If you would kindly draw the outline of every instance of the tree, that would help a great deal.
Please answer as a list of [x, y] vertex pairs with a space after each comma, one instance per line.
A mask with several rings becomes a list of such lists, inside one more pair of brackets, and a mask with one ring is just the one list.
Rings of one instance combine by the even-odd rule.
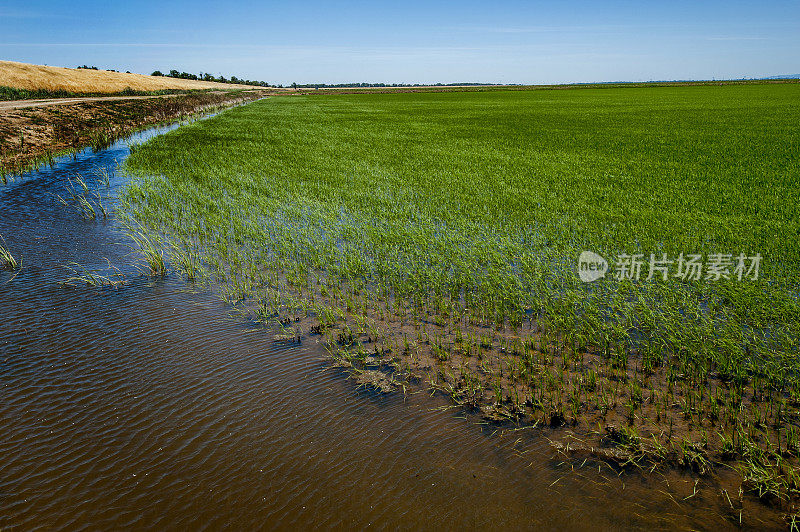
[[157, 70], [150, 75], [153, 76], [164, 76], [164, 75], [161, 71]]

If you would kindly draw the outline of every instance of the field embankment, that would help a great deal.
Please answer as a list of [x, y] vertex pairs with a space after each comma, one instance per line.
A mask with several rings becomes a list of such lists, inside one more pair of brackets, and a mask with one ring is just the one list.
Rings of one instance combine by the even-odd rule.
[[67, 68], [30, 64], [11, 61], [0, 61], [0, 86], [33, 91], [63, 92], [73, 94], [88, 93], [92, 94], [109, 93], [119, 93], [127, 90], [132, 91], [193, 90], [214, 90], [253, 89], [250, 86], [193, 80], [100, 70]]
[[742, 79], [720, 80], [626, 82], [589, 83], [569, 84], [513, 85], [431, 85], [397, 86], [331, 87], [327, 86], [313, 87], [303, 86], [293, 90], [300, 93], [312, 95], [333, 94], [371, 94], [394, 93], [426, 93], [459, 92], [525, 91], [546, 90], [618, 89], [629, 89], [671, 87], [750, 85], [785, 84], [799, 84], [800, 80], [791, 78], [785, 79]]
[[47, 105], [25, 105], [18, 101], [4, 107], [0, 105], [0, 175], [4, 181], [7, 174], [21, 172], [38, 164], [52, 161], [55, 156], [90, 146], [99, 148], [142, 127], [181, 118], [202, 111], [257, 99], [266, 95], [265, 91], [252, 89], [247, 91], [201, 92], [160, 97], [90, 98], [60, 102], [48, 100]]
[[[795, 515], [800, 508], [800, 375], [798, 371], [800, 327], [798, 236], [798, 136], [800, 85], [744, 85], [595, 89], [575, 91], [507, 91], [274, 98], [158, 138], [134, 150], [125, 167], [137, 177], [123, 196], [124, 210], [189, 279], [210, 281], [245, 317], [282, 326], [281, 341], [317, 337], [359, 382], [384, 391], [420, 383], [493, 421], [568, 427], [583, 440], [568, 448], [629, 465], [673, 464], [703, 474], [730, 466], [741, 472], [742, 489]], [[610, 262], [606, 276], [584, 284], [576, 271], [582, 251], [596, 252]]]

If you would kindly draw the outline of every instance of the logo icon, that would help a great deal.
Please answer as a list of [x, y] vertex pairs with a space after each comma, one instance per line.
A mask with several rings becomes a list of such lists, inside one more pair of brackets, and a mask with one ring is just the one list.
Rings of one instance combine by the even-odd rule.
[[588, 283], [595, 281], [605, 276], [608, 269], [608, 263], [601, 255], [588, 251], [583, 251], [580, 255], [578, 261], [578, 275], [581, 281]]

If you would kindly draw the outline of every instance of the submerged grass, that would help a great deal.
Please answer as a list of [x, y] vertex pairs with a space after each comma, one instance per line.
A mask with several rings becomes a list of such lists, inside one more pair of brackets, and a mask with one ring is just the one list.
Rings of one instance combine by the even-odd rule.
[[[103, 199], [98, 191], [94, 191], [90, 192], [87, 185], [81, 176], [77, 175], [69, 178], [70, 184], [68, 190], [70, 197], [65, 198], [57, 194], [53, 195], [63, 206], [68, 206], [72, 205], [82, 216], [86, 220], [94, 220], [102, 216], [103, 220], [107, 219], [109, 214], [103, 203]], [[101, 171], [99, 176], [108, 188], [108, 181], [109, 177], [107, 172]]]
[[3, 242], [0, 246], [0, 269], [8, 269], [13, 271], [19, 269], [20, 265], [19, 263], [11, 253], [5, 244], [5, 240], [3, 238]]
[[[149, 236], [141, 229], [131, 225], [127, 225], [127, 231], [134, 244], [130, 246], [138, 256], [141, 262], [136, 267], [143, 275], [152, 276], [163, 276], [168, 272], [163, 250], [160, 246], [160, 242], [157, 237]], [[176, 266], [183, 263], [177, 262]]]
[[[123, 209], [158, 266], [165, 248], [191, 279], [202, 276], [215, 283], [230, 302], [244, 301], [258, 318], [286, 323], [311, 315], [311, 333], [322, 334], [341, 363], [360, 373], [371, 367], [391, 368], [394, 376], [421, 379], [461, 404], [480, 407], [489, 419], [584, 424], [610, 445], [664, 458], [703, 473], [717, 460], [734, 460], [746, 468], [745, 485], [764, 498], [774, 496], [792, 514], [797, 493], [796, 470], [800, 447], [800, 376], [798, 364], [800, 262], [798, 201], [800, 166], [800, 85], [715, 86], [567, 91], [356, 95], [272, 98], [178, 130], [137, 148], [125, 165], [135, 178], [122, 196]], [[608, 258], [642, 255], [642, 279], [617, 279], [612, 272], [594, 283], [581, 283], [576, 273], [577, 258], [586, 249]], [[680, 257], [730, 255], [727, 276], [703, 269], [698, 280], [646, 275], [651, 253], [654, 259]], [[762, 257], [759, 276], [736, 275], [737, 256]]]
[[126, 282], [125, 276], [117, 267], [113, 266], [108, 258], [106, 258], [107, 266], [106, 270], [90, 269], [76, 262], [71, 262], [64, 267], [72, 271], [74, 275], [59, 283], [65, 286], [78, 286], [85, 285], [99, 287], [103, 286], [118, 287]]

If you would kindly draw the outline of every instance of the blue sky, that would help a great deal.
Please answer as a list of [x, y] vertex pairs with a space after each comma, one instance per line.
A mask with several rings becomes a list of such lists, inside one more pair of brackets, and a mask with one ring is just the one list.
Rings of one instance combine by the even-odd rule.
[[628, 80], [738, 78], [800, 73], [800, 1], [626, 1], [610, 0], [593, 2], [481, 1], [301, 1], [261, 2], [185, 1], [3, 0], [0, 4], [0, 59], [73, 67], [84, 64], [148, 74], [156, 69], [232, 75], [274, 83], [347, 82], [446, 82], [550, 83]]

